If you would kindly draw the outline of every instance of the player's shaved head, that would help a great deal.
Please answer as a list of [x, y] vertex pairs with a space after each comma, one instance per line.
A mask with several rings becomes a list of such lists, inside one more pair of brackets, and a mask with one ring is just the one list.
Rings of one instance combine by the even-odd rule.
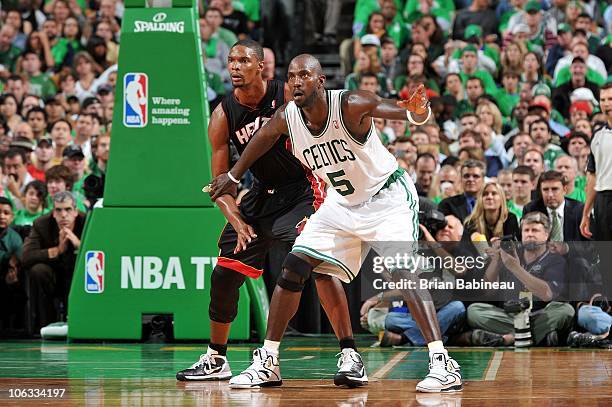
[[292, 59], [290, 66], [297, 70], [306, 70], [310, 71], [316, 75], [322, 75], [323, 71], [319, 61], [313, 55], [307, 54], [301, 54]]

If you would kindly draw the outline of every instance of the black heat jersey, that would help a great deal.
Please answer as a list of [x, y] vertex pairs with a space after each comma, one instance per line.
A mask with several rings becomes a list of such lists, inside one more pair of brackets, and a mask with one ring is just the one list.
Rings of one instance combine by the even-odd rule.
[[[266, 94], [255, 109], [240, 104], [233, 93], [225, 97], [222, 102], [222, 107], [227, 118], [230, 139], [241, 155], [254, 133], [270, 119], [278, 108], [284, 104], [284, 82], [277, 80], [268, 80]], [[250, 171], [259, 183], [267, 189], [273, 189], [300, 181], [306, 181], [306, 174], [300, 162], [287, 148], [290, 144], [287, 135], [282, 135], [274, 146], [251, 166]]]

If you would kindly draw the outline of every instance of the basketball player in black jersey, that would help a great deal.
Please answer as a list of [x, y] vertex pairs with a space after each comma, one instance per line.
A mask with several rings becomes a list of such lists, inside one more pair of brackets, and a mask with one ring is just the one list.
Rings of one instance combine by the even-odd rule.
[[[211, 277], [211, 300], [209, 310], [211, 333], [211, 340], [206, 353], [189, 368], [176, 373], [177, 380], [228, 380], [232, 374], [226, 357], [227, 343], [231, 323], [236, 315], [240, 288], [247, 277], [260, 278], [266, 253], [274, 242], [286, 242], [290, 248], [306, 218], [310, 216], [323, 200], [324, 185], [288, 151], [288, 137], [284, 134], [270, 151], [254, 163], [250, 169], [255, 178], [252, 189], [244, 196], [239, 209], [232, 195], [222, 195], [215, 201], [228, 221], [219, 240], [220, 255]], [[240, 40], [232, 48], [227, 61], [234, 89], [212, 113], [208, 133], [212, 148], [212, 175], [216, 176], [228, 172], [230, 140], [240, 153], [245, 149], [252, 135], [271, 118], [277, 109], [285, 103], [285, 83], [277, 80], [264, 81], [262, 77], [263, 63], [263, 49], [258, 43], [250, 40]], [[345, 293], [341, 284], [337, 279], [315, 273], [315, 282], [322, 305], [340, 342], [340, 349], [353, 348], [356, 352]], [[351, 382], [350, 375], [342, 375], [338, 384], [360, 386], [368, 382]], [[269, 372], [260, 372], [263, 376]]]

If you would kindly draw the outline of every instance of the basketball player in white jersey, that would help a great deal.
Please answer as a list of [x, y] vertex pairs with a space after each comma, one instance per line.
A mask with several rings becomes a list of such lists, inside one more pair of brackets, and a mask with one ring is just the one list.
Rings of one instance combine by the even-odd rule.
[[[271, 301], [266, 338], [263, 347], [255, 351], [252, 366], [230, 380], [231, 388], [249, 388], [282, 384], [278, 354], [279, 345], [288, 322], [297, 310], [303, 285], [313, 272], [333, 275], [349, 283], [360, 270], [361, 242], [405, 242], [408, 252], [415, 253], [418, 236], [418, 197], [414, 185], [377, 137], [372, 117], [399, 120], [408, 120], [415, 124], [425, 124], [431, 114], [424, 87], [417, 88], [408, 100], [398, 102], [382, 99], [372, 93], [363, 91], [325, 91], [325, 78], [318, 60], [310, 55], [300, 55], [291, 61], [288, 72], [288, 81], [294, 99], [277, 110], [272, 119], [256, 133], [236, 164], [229, 172], [218, 176], [210, 186], [212, 200], [224, 194], [235, 194], [237, 182], [254, 161], [268, 151], [282, 134], [289, 134], [294, 155], [329, 185], [328, 194], [320, 209], [310, 218], [286, 259]], [[403, 294], [413, 316], [428, 343], [430, 359], [430, 372], [417, 386], [417, 392], [454, 392], [462, 389], [459, 365], [448, 354], [444, 347], [433, 303], [422, 299], [412, 290], [406, 290]], [[359, 353], [343, 350], [335, 383], [353, 386], [368, 382]]]

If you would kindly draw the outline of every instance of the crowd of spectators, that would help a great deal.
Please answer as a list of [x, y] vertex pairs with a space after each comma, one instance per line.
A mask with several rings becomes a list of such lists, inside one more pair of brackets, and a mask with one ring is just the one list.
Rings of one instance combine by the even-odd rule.
[[[578, 270], [583, 284], [596, 266], [591, 247], [572, 243], [589, 239], [580, 231], [587, 194], [587, 170], [593, 137], [612, 125], [612, 7], [606, 1], [468, 0], [356, 0], [352, 39], [337, 38], [341, 0], [315, 1], [306, 8], [307, 43], [318, 44], [340, 55], [347, 89], [367, 90], [388, 98], [404, 98], [419, 84], [425, 85], [434, 114], [428, 123], [417, 128], [404, 121], [374, 119], [379, 137], [416, 182], [422, 208], [441, 211], [444, 226], [434, 230], [421, 226], [424, 241], [449, 243], [449, 247], [433, 249], [438, 255], [452, 257], [464, 251], [487, 256], [486, 266], [476, 271], [487, 282], [510, 278], [531, 294], [533, 345], [588, 345], [605, 343], [612, 318], [600, 279], [573, 296], [567, 293], [577, 287], [570, 271]], [[108, 157], [124, 4], [119, 0], [48, 0], [41, 2], [22, 0], [2, 4], [0, 35], [0, 262], [0, 330], [33, 332], [65, 315], [67, 293], [82, 232], [83, 216], [101, 196]], [[238, 38], [262, 39], [259, 0], [210, 0], [200, 4], [200, 34], [211, 110], [231, 88], [226, 62], [229, 50]], [[513, 312], [483, 296], [463, 300], [450, 293], [434, 297], [445, 338], [459, 344], [506, 345], [515, 343]], [[362, 319], [372, 332], [381, 333], [382, 344], [421, 344], [422, 338], [405, 307], [386, 308], [398, 293], [384, 293], [363, 303]], [[264, 79], [276, 78], [275, 51], [265, 48]], [[514, 252], [501, 247], [507, 240], [516, 242]]]
[[[121, 29], [125, 6], [122, 0], [21, 0], [2, 2], [0, 19], [0, 215], [0, 336], [37, 334], [42, 326], [65, 319], [68, 293], [86, 214], [102, 196], [110, 145]], [[213, 0], [200, 5], [203, 53], [206, 61], [209, 99], [213, 101], [228, 91], [227, 50], [239, 38], [256, 37], [259, 30], [260, 10], [259, 0]]]
[[[605, 1], [474, 0], [470, 1], [388, 0], [357, 0], [351, 38], [343, 41], [339, 50], [345, 75], [345, 88], [367, 90], [389, 98], [406, 98], [416, 85], [425, 85], [434, 114], [427, 124], [417, 127], [402, 121], [374, 119], [379, 137], [413, 178], [421, 199], [421, 208], [434, 209], [446, 217], [445, 227], [429, 230], [423, 224], [424, 239], [433, 242], [458, 242], [443, 253], [452, 257], [465, 252], [486, 256], [486, 265], [469, 273], [471, 279], [519, 281], [515, 301], [525, 292], [530, 292], [531, 328], [533, 345], [609, 345], [608, 334], [612, 319], [604, 291], [610, 289], [600, 274], [607, 272], [595, 253], [606, 246], [589, 247], [589, 232], [581, 233], [581, 223], [588, 229], [587, 184], [590, 147], [595, 134], [608, 138], [612, 123], [612, 5]], [[445, 339], [459, 345], [515, 345], [516, 324], [501, 298], [488, 298], [492, 293], [481, 292], [467, 299], [455, 292], [442, 302], [432, 293]], [[387, 292], [368, 299], [361, 311], [362, 321], [374, 333], [381, 333], [381, 345], [422, 344], [422, 339], [408, 310], [397, 302], [400, 292]], [[518, 347], [528, 342], [517, 334]], [[598, 184], [597, 192], [609, 189]], [[512, 242], [513, 251], [503, 246]], [[448, 270], [457, 279], [457, 271]]]

